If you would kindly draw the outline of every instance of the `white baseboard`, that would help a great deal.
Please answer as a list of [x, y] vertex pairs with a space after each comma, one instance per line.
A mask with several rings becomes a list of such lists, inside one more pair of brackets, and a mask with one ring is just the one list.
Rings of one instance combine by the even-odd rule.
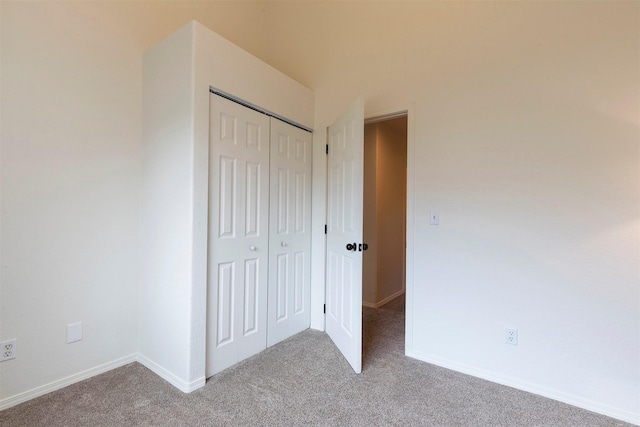
[[0, 400], [0, 411], [17, 405], [24, 402], [60, 389], [92, 377], [134, 362], [140, 363], [181, 391], [189, 393], [205, 385], [206, 379], [203, 377], [197, 380], [190, 382], [186, 382], [176, 376], [172, 373], [144, 356], [139, 354], [132, 354], [124, 357], [69, 376], [4, 399]]
[[365, 307], [374, 308], [378, 308], [384, 305], [394, 299], [404, 294], [405, 290], [403, 289], [391, 295], [376, 303], [372, 303], [363, 301], [362, 304]]
[[132, 354], [72, 375], [32, 389], [4, 399], [0, 400], [0, 411], [54, 391], [84, 380], [111, 370], [128, 364], [137, 361], [137, 354]]
[[206, 379], [204, 376], [191, 382], [187, 382], [178, 377], [174, 374], [142, 354], [137, 354], [137, 361], [181, 391], [185, 393], [189, 393], [205, 385]]
[[325, 327], [324, 322], [312, 322], [310, 325], [310, 329], [312, 329], [320, 331], [325, 331]]
[[567, 393], [507, 376], [461, 364], [436, 356], [414, 351], [405, 353], [407, 356], [442, 367], [500, 384], [535, 394], [565, 403], [640, 426], [640, 412], [633, 412], [617, 408]]

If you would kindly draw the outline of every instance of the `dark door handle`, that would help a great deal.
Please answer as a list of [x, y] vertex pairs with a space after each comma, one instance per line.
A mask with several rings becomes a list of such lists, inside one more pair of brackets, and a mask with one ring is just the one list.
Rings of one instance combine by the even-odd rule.
[[359, 251], [366, 251], [368, 248], [368, 244], [364, 243], [360, 243], [362, 244], [359, 244]]
[[350, 244], [352, 243], [348, 243], [346, 246], [346, 249], [349, 251], [355, 251], [356, 249], [356, 243]]

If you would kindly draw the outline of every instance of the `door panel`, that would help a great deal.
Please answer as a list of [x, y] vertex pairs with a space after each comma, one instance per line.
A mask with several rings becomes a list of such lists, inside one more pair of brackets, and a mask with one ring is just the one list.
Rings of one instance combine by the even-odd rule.
[[311, 194], [311, 134], [272, 117], [271, 122], [271, 151], [270, 164], [272, 180], [270, 186], [271, 191], [269, 256], [270, 260], [269, 283], [269, 306], [267, 344], [270, 346], [308, 328], [310, 323], [310, 252], [311, 248], [310, 231], [311, 212], [310, 208]]
[[278, 200], [277, 205], [278, 209], [276, 214], [277, 228], [277, 232], [280, 236], [288, 234], [288, 226], [289, 200], [290, 187], [289, 184], [289, 170], [280, 168], [278, 170], [277, 195]]
[[326, 281], [326, 331], [351, 365], [356, 373], [360, 373], [362, 361], [362, 252], [346, 250], [347, 244], [362, 244], [363, 226], [363, 181], [364, 119], [362, 100], [358, 100], [348, 108], [328, 130], [328, 142], [329, 148], [328, 163], [327, 262]]
[[276, 317], [276, 322], [281, 322], [287, 319], [287, 301], [289, 280], [288, 279], [288, 254], [277, 254], [277, 282]]
[[268, 249], [269, 153], [270, 126], [268, 117], [211, 93], [210, 98], [210, 155], [208, 269], [207, 316], [207, 362], [206, 373], [208, 377], [266, 348], [268, 257]]
[[245, 298], [244, 307], [244, 320], [243, 324], [244, 328], [243, 332], [244, 336], [254, 333], [257, 333], [259, 325], [258, 324], [259, 310], [260, 304], [258, 299], [260, 295], [259, 292], [259, 276], [258, 259], [251, 259], [249, 260], [245, 260], [245, 285], [244, 294]]
[[234, 313], [233, 315], [234, 299], [233, 290], [234, 262], [222, 263], [218, 264], [218, 303], [216, 307], [217, 325], [216, 345], [220, 347], [232, 341], [233, 332], [232, 330]]
[[294, 209], [294, 233], [301, 234], [305, 233], [305, 228], [308, 224], [305, 217], [306, 209], [308, 201], [306, 197], [311, 196], [305, 191], [308, 187], [307, 182], [309, 178], [306, 173], [296, 172], [295, 179], [294, 199], [293, 203]]
[[247, 237], [257, 237], [259, 234], [260, 209], [261, 184], [261, 166], [259, 163], [251, 162], [247, 162], [246, 179], [246, 217], [245, 232]]
[[218, 229], [220, 238], [230, 238], [234, 236], [235, 232], [235, 221], [236, 215], [234, 199], [236, 183], [235, 181], [236, 175], [236, 163], [235, 159], [223, 156], [220, 156], [218, 165], [219, 177], [219, 222]]
[[294, 257], [293, 274], [294, 278], [293, 283], [293, 291], [294, 293], [293, 298], [294, 302], [293, 311], [294, 315], [301, 314], [305, 308], [304, 301], [306, 294], [304, 287], [305, 282], [305, 278], [308, 274], [305, 262], [305, 252], [295, 252]]

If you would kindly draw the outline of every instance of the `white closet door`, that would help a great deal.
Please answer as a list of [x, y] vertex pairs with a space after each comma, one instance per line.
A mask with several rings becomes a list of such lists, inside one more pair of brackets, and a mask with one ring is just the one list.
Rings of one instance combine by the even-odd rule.
[[268, 259], [269, 147], [269, 117], [216, 95], [210, 94], [209, 220], [207, 312], [207, 356], [206, 377], [210, 376], [266, 348]]
[[362, 282], [363, 190], [364, 124], [362, 99], [358, 100], [348, 108], [328, 130], [328, 184], [326, 294], [326, 331], [357, 373], [361, 373], [362, 355]]
[[311, 134], [272, 117], [271, 122], [270, 193], [270, 223], [268, 320], [267, 345], [271, 346], [309, 327], [310, 323], [310, 260], [311, 240], [310, 236], [311, 208]]

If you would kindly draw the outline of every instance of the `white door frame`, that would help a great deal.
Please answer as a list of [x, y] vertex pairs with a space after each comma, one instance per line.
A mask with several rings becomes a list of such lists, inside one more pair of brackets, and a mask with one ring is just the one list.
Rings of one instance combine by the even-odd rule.
[[[326, 287], [326, 238], [324, 234], [324, 226], [327, 220], [327, 192], [326, 188], [327, 178], [327, 168], [325, 151], [328, 123], [324, 123], [316, 128], [313, 141], [314, 153], [314, 170], [312, 195], [313, 199], [312, 240], [311, 328], [325, 331], [325, 317], [324, 310]], [[413, 353], [414, 283], [414, 253], [415, 247], [414, 238], [415, 196], [415, 103], [406, 106], [397, 108], [392, 108], [367, 114], [365, 105], [365, 121], [372, 118], [397, 115], [406, 113], [407, 119], [407, 189], [406, 212], [406, 257], [405, 261], [406, 287], [405, 344], [405, 354]]]
[[[402, 286], [402, 290], [397, 292], [374, 304], [372, 303], [366, 303], [363, 301], [363, 306], [376, 308], [394, 299], [402, 293], [406, 294], [406, 229], [406, 193], [405, 196], [405, 251], [403, 255]], [[408, 126], [408, 112], [405, 110], [389, 114], [372, 116], [364, 118], [364, 125], [375, 124], [401, 118], [407, 118], [407, 128]], [[406, 173], [408, 159], [406, 147], [408, 137], [406, 135], [404, 141], [405, 145], [405, 171]], [[406, 191], [406, 181], [407, 179], [405, 174], [405, 193]], [[366, 176], [364, 185], [366, 187]], [[363, 261], [363, 269], [364, 267], [364, 259]], [[363, 291], [363, 297], [364, 299], [364, 289]], [[364, 217], [363, 219], [363, 225], [364, 223]], [[364, 237], [364, 231], [363, 233], [363, 239]], [[364, 282], [364, 276], [363, 278], [363, 284]]]

